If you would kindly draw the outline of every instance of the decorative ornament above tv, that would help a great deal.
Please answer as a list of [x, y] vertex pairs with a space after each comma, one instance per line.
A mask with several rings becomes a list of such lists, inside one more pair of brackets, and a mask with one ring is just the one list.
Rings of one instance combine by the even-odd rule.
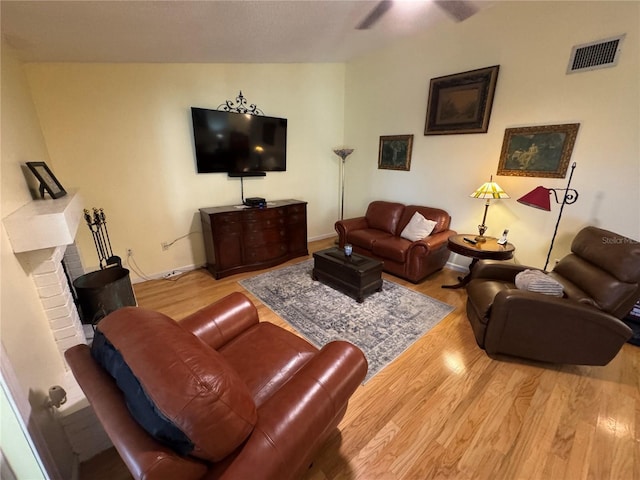
[[228, 112], [232, 112], [244, 114], [259, 115], [264, 115], [264, 112], [260, 109], [254, 104], [250, 104], [247, 108], [247, 101], [243, 95], [241, 90], [240, 91], [235, 103], [230, 100], [226, 100], [224, 104], [220, 104], [217, 109], [222, 110]]

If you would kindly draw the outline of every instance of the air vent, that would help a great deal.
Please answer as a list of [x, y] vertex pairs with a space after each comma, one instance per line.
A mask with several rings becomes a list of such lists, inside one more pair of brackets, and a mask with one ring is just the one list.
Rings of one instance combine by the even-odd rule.
[[612, 67], [617, 64], [622, 42], [625, 36], [624, 34], [619, 36], [607, 39], [580, 45], [573, 47], [567, 71], [567, 74], [604, 68]]

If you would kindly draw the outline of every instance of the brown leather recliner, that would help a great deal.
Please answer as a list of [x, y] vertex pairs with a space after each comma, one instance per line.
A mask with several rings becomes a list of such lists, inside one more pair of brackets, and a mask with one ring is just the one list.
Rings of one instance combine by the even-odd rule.
[[502, 354], [558, 364], [605, 365], [613, 359], [633, 332], [621, 320], [640, 298], [640, 242], [591, 226], [581, 230], [572, 241], [571, 253], [559, 261], [548, 275], [562, 285], [564, 293], [561, 298], [519, 289], [515, 285], [515, 275], [530, 267], [494, 261], [482, 260], [476, 264], [471, 273], [471, 280], [466, 286], [468, 297], [466, 311], [478, 345], [490, 355]]
[[[335, 340], [319, 350], [298, 336], [268, 322], [259, 322], [256, 307], [242, 293], [234, 293], [178, 322], [160, 313], [136, 307], [125, 307], [110, 314], [99, 322], [91, 351], [87, 345], [78, 345], [64, 352], [68, 363], [105, 429], [135, 479], [296, 479], [307, 469], [316, 453], [344, 416], [349, 399], [366, 375], [367, 363], [363, 353], [350, 343]], [[166, 442], [171, 436], [144, 429], [133, 417], [139, 406], [126, 407], [134, 403], [126, 378], [99, 364], [103, 359], [96, 344], [111, 348], [109, 355], [120, 355], [119, 369], [124, 362], [141, 386], [134, 393], [150, 400], [162, 420], [170, 423], [186, 442], [179, 447], [189, 450], [180, 454]]]
[[[384, 271], [416, 283], [444, 267], [451, 253], [447, 248], [448, 238], [457, 233], [450, 229], [451, 217], [446, 211], [436, 208], [383, 201], [373, 201], [369, 205], [364, 216], [337, 221], [334, 228], [338, 234], [340, 249], [347, 243], [352, 244], [354, 252], [383, 261]], [[401, 234], [416, 212], [420, 213], [425, 219], [437, 222], [432, 232], [427, 236], [414, 241], [402, 238]]]

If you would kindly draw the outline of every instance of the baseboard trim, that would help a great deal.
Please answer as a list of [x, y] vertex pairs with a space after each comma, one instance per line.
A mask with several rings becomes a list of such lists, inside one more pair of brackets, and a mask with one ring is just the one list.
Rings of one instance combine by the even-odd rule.
[[131, 273], [135, 275], [135, 278], [131, 278], [131, 283], [134, 284], [141, 283], [150, 280], [160, 280], [175, 281], [179, 276], [179, 275], [168, 278], [165, 276], [173, 272], [187, 273], [198, 269], [206, 267], [206, 265], [198, 265], [192, 264], [167, 270], [148, 275], [143, 272], [139, 272], [144, 274], [144, 277], [139, 276], [131, 266], [126, 266], [126, 268], [130, 270]]
[[337, 237], [337, 235], [334, 231], [334, 233], [331, 233], [323, 234], [308, 238], [308, 242], [319, 241], [317, 240], [322, 240], [333, 237]]
[[445, 265], [446, 268], [456, 271], [464, 273], [468, 273], [470, 271], [469, 270], [468, 266], [465, 266], [454, 263], [450, 261], [448, 261]]

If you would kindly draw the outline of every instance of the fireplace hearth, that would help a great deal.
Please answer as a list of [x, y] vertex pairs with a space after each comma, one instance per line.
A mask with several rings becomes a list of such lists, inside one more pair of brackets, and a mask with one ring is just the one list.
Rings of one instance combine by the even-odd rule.
[[64, 359], [64, 351], [75, 345], [87, 342], [87, 336], [93, 336], [92, 326], [82, 324], [67, 275], [72, 281], [85, 273], [75, 241], [76, 232], [82, 216], [82, 200], [77, 192], [69, 192], [67, 196], [57, 199], [34, 200], [2, 219], [13, 251], [21, 257], [21, 263], [28, 272], [36, 288], [40, 303], [66, 371], [63, 379], [52, 379], [52, 384], [61, 384], [67, 393], [67, 402], [54, 413], [63, 427], [74, 451], [81, 462], [112, 446], [82, 391], [75, 380]]

